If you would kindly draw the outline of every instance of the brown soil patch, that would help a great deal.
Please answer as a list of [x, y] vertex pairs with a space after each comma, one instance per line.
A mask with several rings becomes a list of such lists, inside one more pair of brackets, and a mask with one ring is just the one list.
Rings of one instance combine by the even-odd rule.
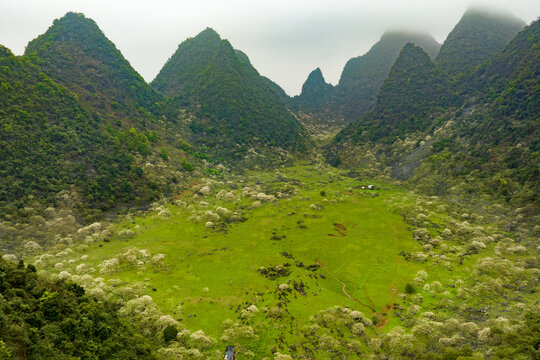
[[347, 230], [345, 226], [345, 225], [337, 223], [333, 223], [334, 229], [338, 234], [328, 234], [328, 236], [337, 237], [343, 237], [347, 236]]

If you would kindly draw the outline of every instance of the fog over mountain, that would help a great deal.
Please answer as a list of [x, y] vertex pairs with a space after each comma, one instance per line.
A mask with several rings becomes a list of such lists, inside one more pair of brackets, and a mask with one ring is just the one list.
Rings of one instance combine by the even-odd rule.
[[[471, 5], [471, 0], [442, 1], [416, 0], [407, 2], [391, 0], [376, 1], [372, 0], [364, 1], [340, 0], [331, 2], [319, 0], [314, 1], [296, 0], [257, 1], [237, 0], [225, 2], [215, 0], [185, 1], [158, 0], [153, 2], [120, 0], [116, 1], [53, 0], [45, 2], [26, 0], [14, 1], [0, 0], [0, 42], [18, 54], [22, 54], [28, 41], [45, 31], [53, 19], [69, 11], [81, 12], [96, 21], [103, 30], [119, 48], [137, 71], [149, 82], [156, 76], [160, 68], [181, 41], [194, 36], [208, 26], [217, 30], [221, 35], [249, 54], [254, 66], [264, 75], [272, 79], [285, 89], [290, 96], [300, 92], [303, 81], [314, 68], [320, 67], [329, 83], [336, 84], [344, 65], [349, 58], [365, 53], [379, 38], [385, 30], [419, 30], [429, 32], [438, 42], [442, 43], [465, 9]], [[518, 0], [510, 2], [503, 0], [493, 0], [488, 3], [490, 7], [506, 9], [530, 23], [540, 11], [540, 3], [533, 0]]]

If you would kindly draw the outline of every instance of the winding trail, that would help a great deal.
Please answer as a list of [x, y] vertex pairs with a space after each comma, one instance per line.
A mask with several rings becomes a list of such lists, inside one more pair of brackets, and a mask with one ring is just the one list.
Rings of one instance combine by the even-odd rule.
[[346, 289], [346, 284], [329, 271], [325, 264], [318, 260], [315, 261], [326, 271], [328, 275], [342, 285], [342, 290], [343, 294], [353, 301], [368, 309], [372, 312], [372, 315], [379, 314], [382, 319], [375, 325], [379, 329], [383, 329], [388, 323], [394, 310], [394, 301], [395, 297], [398, 293], [397, 278], [397, 259], [398, 261], [397, 249], [398, 241], [397, 236], [397, 232], [394, 226], [392, 226], [393, 232], [393, 243], [395, 252], [393, 264], [392, 279], [392, 283], [390, 287], [390, 295], [385, 305], [382, 307], [380, 312], [377, 312], [375, 302], [369, 297], [367, 288], [365, 284], [363, 286], [363, 290], [368, 303], [365, 303], [354, 297], [349, 294]]
[[354, 301], [363, 306], [367, 308], [373, 312], [377, 312], [376, 311], [374, 307], [369, 305], [369, 304], [364, 303], [358, 299], [352, 296], [347, 292], [346, 288], [346, 284], [331, 273], [325, 265], [319, 260], [317, 260], [317, 262], [321, 267], [325, 269], [329, 276], [331, 277], [342, 285], [342, 291], [350, 300]]

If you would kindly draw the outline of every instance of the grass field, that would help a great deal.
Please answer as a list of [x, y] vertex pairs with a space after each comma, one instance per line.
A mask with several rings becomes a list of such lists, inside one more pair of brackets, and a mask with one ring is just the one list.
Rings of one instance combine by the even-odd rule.
[[[96, 243], [74, 253], [74, 260], [86, 255], [84, 262], [79, 260], [67, 271], [73, 271], [82, 262], [95, 268], [94, 277], [103, 277], [105, 282], [115, 278], [129, 284], [141, 283], [163, 313], [170, 314], [185, 328], [195, 331], [200, 329], [217, 340], [218, 349], [228, 343], [219, 341], [223, 330], [222, 323], [228, 319], [251, 325], [260, 330], [259, 323], [273, 323], [258, 334], [257, 340], [248, 338], [235, 342], [258, 357], [269, 354], [278, 337], [294, 339], [294, 330], [309, 325], [311, 317], [319, 311], [336, 306], [359, 310], [369, 318], [379, 317], [378, 331], [383, 331], [400, 322], [392, 313], [392, 304], [398, 301], [397, 296], [425, 265], [407, 260], [399, 253], [420, 251], [421, 247], [412, 237], [412, 231], [399, 215], [391, 211], [387, 204], [387, 199], [401, 193], [388, 185], [375, 183], [375, 190], [366, 189], [369, 182], [306, 167], [285, 168], [281, 173], [251, 173], [233, 182], [213, 182], [208, 196], [195, 195], [202, 184], [195, 184], [178, 195], [177, 205], [166, 204], [170, 215], [164, 217], [151, 212], [125, 220], [117, 225], [118, 229], [131, 229], [136, 233], [130, 238], [113, 237], [110, 242]], [[122, 266], [113, 271], [98, 273], [102, 262], [126, 252], [129, 248], [148, 249], [152, 255], [161, 253], [166, 255], [160, 265]], [[219, 206], [241, 215], [244, 221], [230, 222], [220, 220], [207, 227], [204, 213]], [[265, 310], [245, 319], [241, 312], [251, 305], [263, 310], [278, 307], [287, 311], [287, 318], [268, 322]], [[281, 198], [254, 204], [257, 199], [239, 194], [249, 192], [245, 187], [268, 194], [289, 193]], [[286, 282], [291, 290], [284, 302], [278, 295], [277, 288]], [[233, 192], [237, 197], [231, 202], [215, 195], [222, 189]], [[203, 214], [197, 223], [189, 219], [195, 214]]]

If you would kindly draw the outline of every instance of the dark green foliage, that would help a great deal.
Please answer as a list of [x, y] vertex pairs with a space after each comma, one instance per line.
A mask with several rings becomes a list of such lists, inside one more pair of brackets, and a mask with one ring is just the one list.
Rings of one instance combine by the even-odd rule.
[[495, 352], [494, 357], [496, 359], [509, 359], [513, 358], [536, 359], [540, 358], [540, 314], [537, 312], [529, 312], [523, 315], [524, 322], [516, 331], [510, 333], [501, 328], [494, 328], [492, 330], [496, 338], [500, 340], [500, 345]]
[[435, 62], [445, 71], [454, 76], [464, 73], [483, 63], [491, 57], [502, 51], [505, 46], [525, 25], [523, 21], [514, 17], [509, 14], [501, 14], [491, 13], [479, 10], [468, 10], [461, 19], [448, 36], [441, 48]]
[[83, 105], [106, 117], [121, 119], [129, 125], [143, 125], [162, 110], [162, 97], [151, 88], [122, 55], [112, 42], [108, 40], [93, 20], [85, 18], [83, 14], [67, 13], [63, 18], [55, 20], [52, 26], [44, 33], [29, 43], [24, 53], [49, 76], [56, 82], [63, 85], [77, 94], [80, 101]]
[[247, 145], [259, 142], [268, 146], [278, 146], [296, 151], [305, 149], [307, 141], [303, 127], [289, 112], [277, 92], [271, 88], [252, 66], [245, 54], [234, 50], [229, 42], [220, 38], [212, 29], [206, 29], [194, 38], [184, 41], [162, 69], [152, 84], [154, 88], [169, 96], [174, 98], [173, 102], [191, 107], [198, 116], [190, 124], [194, 142], [204, 145], [223, 156], [234, 157], [239, 145]]
[[193, 171], [193, 166], [185, 159], [182, 160], [182, 165], [185, 170], [189, 172]]
[[[133, 147], [125, 141], [132, 136], [114, 130], [104, 131], [100, 129], [100, 118], [92, 115], [79, 104], [76, 97], [63, 87], [55, 83], [26, 58], [16, 58], [6, 48], [0, 47], [0, 60], [0, 135], [0, 205], [11, 207], [23, 201], [26, 196], [31, 195], [46, 201], [51, 201], [56, 192], [74, 187], [82, 196], [82, 201], [87, 205], [103, 209], [111, 207], [118, 201], [129, 201], [133, 195], [126, 184], [134, 185], [139, 177], [134, 172], [132, 157], [129, 150]], [[149, 142], [143, 133], [144, 143]], [[137, 144], [137, 150], [144, 152]]]
[[447, 81], [435, 67], [427, 54], [420, 48], [410, 43], [405, 45], [398, 58], [394, 64], [378, 95], [376, 107], [357, 122], [344, 130], [345, 134], [355, 131], [352, 136], [358, 141], [368, 139], [374, 141], [386, 140], [393, 141], [396, 136], [402, 136], [410, 132], [426, 130], [434, 125], [432, 114], [439, 107], [444, 107], [450, 105], [452, 101]]
[[84, 289], [75, 283], [59, 281], [53, 282], [36, 274], [35, 270], [21, 263], [17, 266], [0, 259], [0, 356], [11, 353], [14, 359], [41, 359], [45, 360], [68, 359], [154, 359], [151, 343], [137, 332], [129, 322], [119, 317], [115, 306], [106, 302], [99, 302], [84, 293]]
[[410, 294], [416, 293], [414, 292], [416, 291], [413, 285], [409, 283], [407, 283], [405, 287], [405, 293]]
[[178, 330], [172, 325], [168, 325], [163, 331], [163, 336], [166, 343], [167, 343], [175, 339], [178, 333]]
[[350, 120], [355, 120], [361, 115], [369, 110], [375, 103], [377, 95], [394, 62], [397, 58], [401, 50], [406, 43], [413, 43], [422, 48], [433, 58], [438, 52], [440, 46], [429, 34], [414, 34], [395, 32], [390, 32], [384, 34], [381, 38], [366, 54], [349, 60], [345, 66], [341, 75], [340, 81], [335, 90], [335, 96], [339, 107], [344, 117]]
[[169, 159], [167, 152], [165, 148], [161, 148], [160, 155], [161, 158], [166, 161]]

